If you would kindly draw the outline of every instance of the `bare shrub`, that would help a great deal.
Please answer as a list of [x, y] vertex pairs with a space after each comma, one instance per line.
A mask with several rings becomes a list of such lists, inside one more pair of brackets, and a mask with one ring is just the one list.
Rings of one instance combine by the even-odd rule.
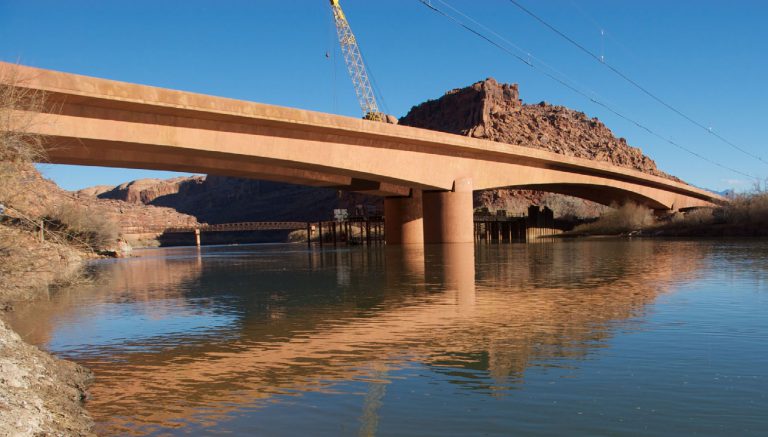
[[48, 233], [52, 232], [69, 242], [80, 245], [90, 250], [101, 250], [113, 246], [119, 235], [119, 229], [118, 224], [101, 214], [95, 213], [72, 202], [66, 202], [50, 210], [45, 219]]
[[40, 241], [37, 235], [18, 227], [0, 226], [0, 285], [0, 308], [3, 301], [24, 300], [34, 297], [37, 290], [46, 290], [50, 286], [58, 287], [87, 282], [88, 278], [79, 268], [82, 258], [79, 253], [70, 246], [52, 243], [51, 241]]
[[45, 95], [42, 91], [32, 90], [24, 87], [14, 71], [0, 70], [0, 161], [12, 163], [24, 163], [41, 161], [44, 157], [44, 136], [30, 132], [35, 122], [35, 115], [45, 110]]
[[747, 225], [768, 226], [768, 191], [757, 186], [753, 191], [746, 193], [733, 195], [728, 204], [724, 205], [722, 213], [726, 221], [730, 223], [742, 225]]
[[621, 206], [613, 208], [600, 217], [597, 221], [577, 226], [573, 232], [580, 233], [617, 234], [638, 230], [647, 229], [655, 224], [655, 220], [651, 211], [647, 207], [630, 202]]
[[45, 162], [44, 136], [32, 133], [35, 122], [35, 114], [45, 111], [45, 93], [24, 87], [14, 68], [0, 68], [0, 203], [13, 206], [18, 198], [25, 195], [26, 191], [25, 187], [32, 162]]
[[699, 208], [687, 212], [683, 214], [675, 214], [672, 219], [672, 224], [678, 226], [689, 226], [710, 225], [716, 223], [715, 209], [711, 208]]
[[[42, 187], [38, 182], [39, 177], [32, 164], [45, 161], [45, 137], [35, 133], [36, 115], [47, 110], [45, 93], [24, 86], [24, 81], [18, 77], [16, 69], [0, 67], [0, 202], [14, 211], [15, 224], [33, 232], [40, 223]], [[118, 236], [117, 224], [108, 219], [101, 213], [95, 213], [72, 202], [65, 202], [51, 208], [44, 215], [45, 226], [51, 239], [80, 246], [92, 250], [99, 250], [113, 245]], [[8, 256], [10, 248], [6, 244], [0, 244], [0, 255]]]

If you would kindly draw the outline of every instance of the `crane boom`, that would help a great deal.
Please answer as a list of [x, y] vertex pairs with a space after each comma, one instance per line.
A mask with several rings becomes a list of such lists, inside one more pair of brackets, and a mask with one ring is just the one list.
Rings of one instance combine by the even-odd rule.
[[330, 0], [332, 11], [339, 41], [347, 69], [352, 81], [358, 101], [362, 110], [364, 119], [384, 122], [385, 118], [379, 110], [373, 89], [370, 83], [365, 65], [354, 35], [347, 20], [345, 15], [342, 10], [338, 0]]

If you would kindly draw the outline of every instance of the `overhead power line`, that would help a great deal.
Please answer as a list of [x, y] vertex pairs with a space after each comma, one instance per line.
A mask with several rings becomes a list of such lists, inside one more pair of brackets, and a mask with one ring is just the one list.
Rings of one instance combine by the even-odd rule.
[[604, 57], [597, 55], [539, 16], [525, 7], [515, 0], [508, 0], [512, 4], [561, 37], [596, 61], [645, 94], [678, 115], [737, 150], [768, 165], [768, 163], [759, 156], [734, 143], [716, 132], [711, 128], [697, 121], [658, 96], [634, 80], [617, 68], [606, 62]]
[[[706, 157], [677, 142], [665, 137], [647, 126], [627, 116], [615, 109], [611, 106], [589, 95], [585, 92], [572, 85], [565, 80], [547, 71], [540, 68], [534, 63], [495, 41], [491, 38], [479, 31], [469, 26], [436, 6], [429, 0], [416, 0], [434, 12], [444, 17], [464, 29], [527, 65], [537, 70], [541, 73], [565, 87], [607, 110], [617, 116], [631, 123], [663, 141], [688, 153], [702, 160], [721, 168], [752, 179], [760, 179], [757, 177], [722, 164]], [[442, 3], [448, 5], [444, 1], [438, 0]]]
[[532, 66], [535, 62], [559, 76], [564, 80], [568, 82], [573, 86], [577, 88], [581, 87], [597, 98], [602, 100], [602, 97], [598, 93], [582, 84], [570, 78], [564, 73], [558, 70], [541, 59], [534, 56], [529, 52], [518, 46], [490, 28], [484, 25], [446, 2], [442, 0], [436, 0], [469, 21], [484, 29], [499, 40], [505, 43], [521, 53], [525, 54], [526, 63]]

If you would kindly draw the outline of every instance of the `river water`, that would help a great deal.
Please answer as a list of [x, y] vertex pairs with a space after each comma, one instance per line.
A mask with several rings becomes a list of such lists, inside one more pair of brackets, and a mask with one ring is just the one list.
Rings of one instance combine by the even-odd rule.
[[314, 250], [298, 245], [266, 245], [140, 250], [135, 258], [97, 262], [93, 267], [98, 279], [94, 284], [59, 292], [48, 300], [19, 309], [10, 323], [27, 341], [93, 369], [97, 377], [87, 404], [100, 433], [126, 435], [397, 436], [538, 435], [768, 435], [768, 241], [724, 241], [709, 242], [586, 240], [535, 244], [455, 245], [410, 249], [377, 246]]

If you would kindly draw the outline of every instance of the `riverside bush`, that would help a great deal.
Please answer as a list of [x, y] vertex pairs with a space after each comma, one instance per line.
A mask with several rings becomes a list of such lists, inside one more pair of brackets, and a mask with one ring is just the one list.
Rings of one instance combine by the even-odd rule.
[[45, 219], [49, 232], [55, 232], [59, 236], [72, 243], [80, 245], [91, 250], [101, 250], [113, 246], [119, 235], [119, 229], [116, 223], [100, 214], [93, 214], [87, 209], [73, 203], [64, 203], [50, 210]]
[[579, 225], [572, 231], [576, 233], [609, 234], [617, 234], [625, 232], [647, 229], [655, 224], [655, 220], [650, 209], [632, 202], [619, 206], [615, 206], [603, 215], [595, 222]]
[[735, 224], [768, 227], [768, 191], [763, 188], [757, 187], [752, 191], [747, 193], [732, 195], [729, 203], [723, 206], [723, 214], [727, 222]]

